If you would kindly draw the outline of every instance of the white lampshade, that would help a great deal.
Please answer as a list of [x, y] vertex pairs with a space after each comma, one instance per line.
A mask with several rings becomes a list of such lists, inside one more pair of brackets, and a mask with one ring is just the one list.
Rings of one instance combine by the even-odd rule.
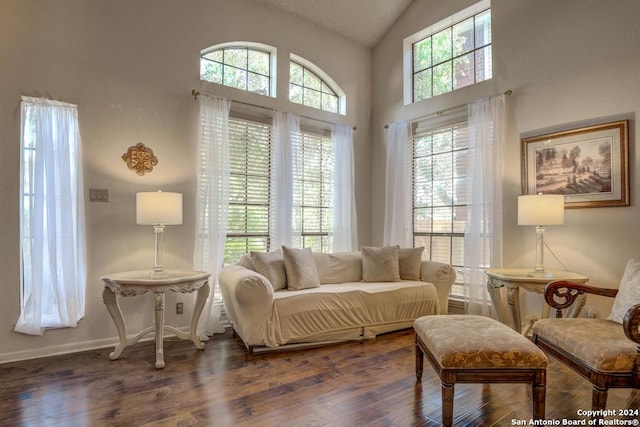
[[536, 195], [523, 195], [518, 197], [518, 225], [560, 225], [564, 223], [564, 195], [557, 195], [540, 194]]
[[182, 224], [182, 194], [178, 193], [157, 191], [158, 192], [140, 192], [136, 194], [136, 220], [137, 224], [146, 225], [173, 225]]

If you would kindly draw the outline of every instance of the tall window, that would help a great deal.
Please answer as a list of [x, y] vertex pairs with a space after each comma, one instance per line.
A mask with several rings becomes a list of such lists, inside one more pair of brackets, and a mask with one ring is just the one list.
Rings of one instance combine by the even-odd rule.
[[411, 82], [410, 87], [405, 87], [405, 104], [420, 101], [492, 78], [491, 13], [489, 0], [484, 0], [404, 40], [405, 58], [405, 74], [408, 74], [406, 81]]
[[335, 83], [321, 70], [305, 59], [291, 54], [289, 84], [289, 100], [295, 103], [330, 112], [342, 114], [344, 115], [346, 111], [345, 104], [345, 96]]
[[230, 185], [229, 216], [224, 261], [225, 265], [238, 260], [241, 255], [250, 251], [266, 251], [269, 247], [269, 214], [270, 146], [271, 130], [269, 125], [261, 123], [229, 118], [230, 167]]
[[299, 176], [294, 177], [294, 228], [301, 233], [302, 240], [301, 247], [309, 247], [318, 252], [330, 252], [332, 247], [332, 240], [331, 233], [333, 226], [332, 190], [333, 186], [334, 152], [332, 139], [326, 136], [302, 131], [302, 160], [299, 171]]
[[466, 121], [457, 124], [425, 129], [416, 128], [413, 140], [413, 230], [414, 246], [425, 246], [425, 254], [430, 260], [444, 262], [452, 265], [457, 271], [457, 281], [452, 290], [452, 294], [463, 296], [465, 291], [462, 286], [464, 258], [464, 236], [467, 198], [465, 192], [465, 185], [468, 148], [468, 129]]
[[201, 52], [200, 67], [200, 79], [250, 92], [268, 96], [275, 96], [275, 75], [274, 71], [275, 57], [275, 48], [270, 46], [244, 42], [228, 45], [228, 44], [213, 46]]
[[20, 220], [21, 246], [21, 311], [15, 330], [23, 333], [39, 335], [47, 328], [75, 326], [84, 315], [85, 305], [85, 240], [82, 165], [76, 105], [43, 99], [23, 97], [21, 107], [21, 179]]
[[[224, 259], [225, 264], [238, 260], [241, 255], [250, 251], [264, 251], [274, 249], [270, 247], [269, 232], [270, 163], [271, 125], [232, 117], [229, 121], [230, 162], [230, 196], [229, 217]], [[301, 134], [301, 148], [302, 158], [298, 175], [294, 177], [294, 227], [301, 235], [301, 246], [309, 247], [316, 251], [331, 251], [332, 233], [333, 225], [332, 200], [333, 154], [333, 144], [330, 137], [303, 130]]]

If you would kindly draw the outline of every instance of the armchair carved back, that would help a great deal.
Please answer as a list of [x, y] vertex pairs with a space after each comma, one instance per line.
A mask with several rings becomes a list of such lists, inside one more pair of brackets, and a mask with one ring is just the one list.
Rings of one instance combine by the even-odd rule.
[[556, 309], [556, 318], [562, 318], [562, 310], [571, 307], [578, 297], [586, 292], [592, 294], [608, 297], [615, 297], [618, 291], [617, 289], [612, 289], [598, 288], [573, 282], [560, 280], [549, 283], [545, 289], [545, 300], [550, 306]]

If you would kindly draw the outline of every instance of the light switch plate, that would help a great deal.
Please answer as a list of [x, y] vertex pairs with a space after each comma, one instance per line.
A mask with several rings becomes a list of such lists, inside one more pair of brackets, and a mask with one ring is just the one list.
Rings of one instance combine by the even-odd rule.
[[89, 189], [89, 202], [108, 202], [109, 200], [109, 193], [108, 189]]

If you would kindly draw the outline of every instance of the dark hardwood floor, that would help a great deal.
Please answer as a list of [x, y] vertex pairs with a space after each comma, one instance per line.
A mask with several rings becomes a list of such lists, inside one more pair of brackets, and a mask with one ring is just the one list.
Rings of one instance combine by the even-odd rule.
[[[146, 425], [187, 426], [438, 426], [440, 419], [440, 382], [426, 361], [422, 384], [416, 384], [414, 369], [414, 335], [412, 329], [379, 336], [375, 340], [249, 356], [239, 341], [229, 334], [217, 335], [208, 342], [204, 351], [198, 351], [187, 341], [165, 340], [166, 369], [154, 369], [154, 347], [152, 342], [139, 343], [126, 349], [117, 361], [109, 361], [108, 355], [112, 348], [0, 365], [0, 424], [10, 426], [138, 426]], [[511, 426], [516, 421], [530, 422], [531, 414], [531, 388], [524, 384], [458, 384], [455, 391], [454, 424], [462, 426]], [[561, 421], [582, 419], [577, 410], [591, 408], [591, 384], [550, 357], [547, 392], [547, 418]], [[607, 409], [640, 409], [640, 392], [636, 390], [610, 390]]]

